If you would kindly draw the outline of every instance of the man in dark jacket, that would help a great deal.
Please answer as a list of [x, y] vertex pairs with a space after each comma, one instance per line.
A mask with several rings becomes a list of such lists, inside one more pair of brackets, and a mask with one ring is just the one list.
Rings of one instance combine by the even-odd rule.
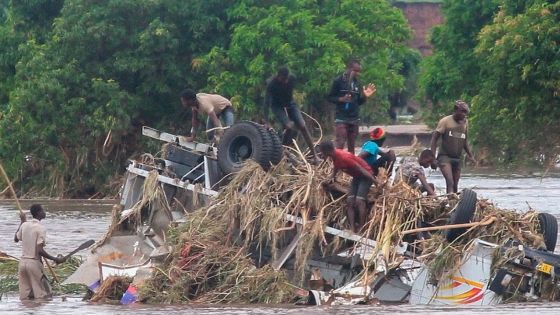
[[347, 63], [346, 71], [335, 79], [332, 84], [330, 92], [328, 96], [328, 100], [336, 105], [335, 121], [335, 142], [337, 148], [342, 149], [347, 141], [348, 143], [348, 151], [354, 154], [355, 141], [358, 134], [359, 122], [360, 122], [359, 109], [360, 105], [364, 103], [368, 97], [372, 96], [376, 90], [375, 85], [370, 83], [365, 87], [360, 86], [358, 79], [361, 69], [361, 65], [359, 60], [353, 59]]
[[264, 105], [263, 110], [264, 121], [267, 126], [269, 125], [269, 109], [271, 108], [276, 119], [281, 123], [284, 130], [282, 142], [283, 145], [292, 145], [293, 139], [297, 134], [297, 130], [301, 131], [305, 141], [308, 146], [315, 162], [317, 160], [312, 139], [298, 106], [293, 99], [293, 93], [295, 82], [295, 77], [290, 74], [287, 67], [280, 67], [276, 75], [267, 80], [267, 85]]

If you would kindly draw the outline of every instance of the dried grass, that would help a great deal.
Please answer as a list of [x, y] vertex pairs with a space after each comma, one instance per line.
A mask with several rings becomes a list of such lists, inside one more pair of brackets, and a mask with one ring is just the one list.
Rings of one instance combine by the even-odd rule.
[[[295, 298], [293, 282], [302, 285], [305, 279], [307, 262], [311, 256], [319, 254], [325, 256], [335, 254], [342, 249], [348, 249], [349, 243], [338, 238], [326, 237], [324, 231], [327, 225], [345, 229], [344, 197], [350, 178], [342, 176], [337, 184], [326, 187], [323, 183], [331, 172], [332, 166], [328, 161], [316, 167], [307, 163], [296, 145], [294, 153], [300, 157], [300, 164], [292, 165], [285, 159], [266, 172], [256, 163], [248, 162], [244, 168], [229, 179], [211, 205], [189, 215], [186, 223], [174, 229], [168, 239], [175, 249], [174, 253], [141, 290], [141, 294], [150, 301], [170, 303], [190, 302], [197, 303], [280, 303], [291, 301]], [[378, 245], [372, 258], [364, 263], [362, 276], [366, 283], [371, 280], [381, 263], [389, 269], [398, 267], [403, 257], [394, 250], [403, 241], [404, 231], [416, 228], [419, 222], [427, 222], [437, 225], [445, 224], [457, 200], [454, 196], [425, 197], [401, 180], [390, 183], [383, 171], [378, 178], [380, 185], [371, 189], [368, 199], [372, 201], [367, 223], [360, 233], [362, 237], [375, 240]], [[497, 221], [489, 226], [471, 228], [461, 239], [472, 241], [447, 243], [443, 232], [434, 232], [429, 240], [416, 240], [414, 245], [423, 250], [418, 259], [427, 265], [435, 282], [447, 278], [460, 268], [460, 261], [476, 237], [499, 245], [511, 238], [534, 247], [541, 247], [545, 244], [537, 229], [536, 211], [522, 213], [499, 209], [486, 200], [478, 200], [474, 221], [482, 221], [495, 216]], [[297, 246], [293, 263], [295, 274], [288, 276], [269, 267], [257, 268], [259, 260], [275, 259], [297, 230], [295, 224], [284, 220], [287, 214], [302, 218], [303, 236]], [[139, 203], [138, 208], [157, 199], [157, 189]], [[505, 263], [505, 259], [494, 263], [494, 269]], [[152, 182], [147, 180], [145, 190]]]

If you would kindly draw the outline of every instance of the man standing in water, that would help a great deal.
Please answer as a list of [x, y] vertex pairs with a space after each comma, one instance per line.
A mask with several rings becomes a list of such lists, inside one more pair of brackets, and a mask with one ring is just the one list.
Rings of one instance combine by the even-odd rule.
[[282, 145], [291, 145], [293, 140], [297, 133], [298, 128], [301, 132], [305, 141], [309, 148], [315, 162], [317, 162], [317, 158], [315, 152], [314, 145], [299, 108], [293, 99], [293, 93], [295, 82], [295, 77], [290, 74], [287, 67], [280, 67], [276, 75], [267, 80], [266, 94], [263, 109], [264, 121], [267, 126], [269, 125], [269, 108], [271, 108], [276, 119], [281, 123], [284, 130], [282, 141]]
[[361, 70], [361, 65], [359, 61], [355, 59], [351, 59], [347, 64], [345, 72], [339, 76], [333, 81], [330, 92], [328, 96], [328, 100], [336, 105], [335, 114], [335, 124], [336, 148], [343, 149], [346, 142], [348, 143], [348, 151], [354, 155], [355, 142], [358, 132], [360, 119], [359, 112], [359, 107], [371, 96], [376, 92], [375, 84], [369, 83], [367, 87], [361, 87], [358, 80]]
[[[372, 174], [372, 170], [365, 160], [349, 152], [340, 149], [336, 149], [331, 141], [324, 141], [319, 144], [319, 149], [325, 159], [329, 156], [333, 162], [333, 172], [330, 179], [334, 181], [339, 170], [341, 170], [353, 177], [347, 196], [346, 212], [350, 228], [356, 233], [365, 225], [367, 216], [366, 205], [366, 199], [371, 185], [376, 181]], [[355, 221], [356, 211], [358, 215], [358, 222], [357, 226]]]
[[440, 137], [442, 138], [437, 157], [438, 165], [446, 182], [447, 193], [458, 193], [458, 184], [461, 173], [461, 160], [463, 149], [472, 163], [476, 163], [468, 143], [468, 125], [467, 116], [469, 112], [469, 107], [467, 103], [460, 100], [456, 100], [454, 108], [454, 113], [441, 119], [438, 124], [436, 129], [433, 133], [431, 141], [431, 151], [435, 152]]
[[19, 282], [19, 291], [21, 300], [36, 299], [46, 299], [52, 296], [50, 286], [44, 274], [43, 265], [41, 257], [55, 261], [57, 263], [63, 263], [66, 259], [63, 257], [53, 257], [44, 250], [46, 239], [46, 228], [39, 222], [46, 217], [46, 213], [42, 206], [38, 204], [33, 204], [30, 209], [31, 214], [34, 218], [30, 221], [26, 221], [25, 215], [20, 216], [21, 222], [20, 226], [14, 238], [15, 242], [22, 241], [22, 256], [19, 262], [18, 270]]

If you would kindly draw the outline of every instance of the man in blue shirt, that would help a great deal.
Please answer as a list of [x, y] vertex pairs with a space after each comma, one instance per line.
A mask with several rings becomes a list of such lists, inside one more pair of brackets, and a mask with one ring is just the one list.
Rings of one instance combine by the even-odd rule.
[[385, 150], [381, 148], [385, 140], [385, 132], [382, 128], [378, 127], [373, 129], [370, 133], [370, 140], [366, 141], [362, 146], [359, 156], [365, 160], [372, 169], [374, 175], [377, 175], [380, 167], [385, 168], [390, 176], [392, 172], [392, 169], [396, 159], [396, 156], [393, 150]]

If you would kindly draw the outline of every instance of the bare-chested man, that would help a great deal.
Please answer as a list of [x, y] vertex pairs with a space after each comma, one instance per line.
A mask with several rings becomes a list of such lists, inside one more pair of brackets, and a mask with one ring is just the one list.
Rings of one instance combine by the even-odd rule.
[[476, 163], [468, 143], [468, 125], [467, 116], [469, 112], [469, 107], [467, 103], [460, 100], [456, 100], [454, 108], [454, 113], [441, 119], [438, 124], [436, 129], [433, 133], [431, 141], [431, 151], [436, 153], [436, 148], [440, 137], [442, 137], [437, 157], [439, 167], [446, 182], [447, 193], [457, 193], [458, 189], [458, 184], [461, 173], [461, 160], [463, 149], [472, 163]]

